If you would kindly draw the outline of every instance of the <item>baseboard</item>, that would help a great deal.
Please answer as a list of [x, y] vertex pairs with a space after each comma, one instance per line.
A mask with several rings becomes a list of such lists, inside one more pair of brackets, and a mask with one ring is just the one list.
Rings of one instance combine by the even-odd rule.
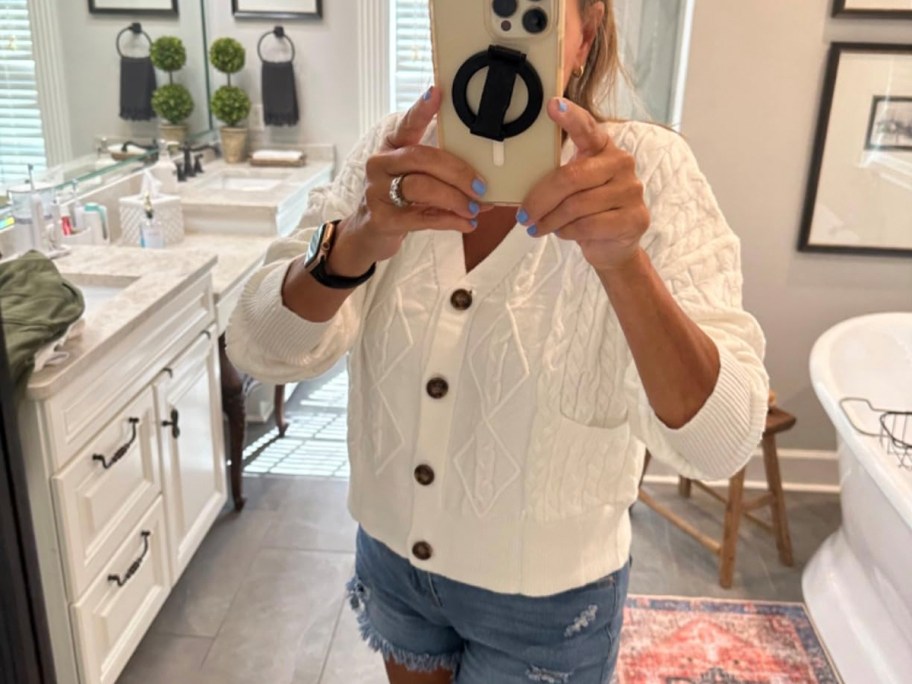
[[[835, 451], [817, 450], [779, 449], [778, 453], [784, 490], [823, 493], [839, 493], [838, 457]], [[758, 449], [748, 464], [745, 480], [745, 487], [749, 489], [767, 489], [762, 454]], [[649, 484], [677, 484], [678, 474], [670, 467], [653, 458], [644, 481]], [[706, 483], [715, 486], [724, 486], [728, 481], [719, 481]]]

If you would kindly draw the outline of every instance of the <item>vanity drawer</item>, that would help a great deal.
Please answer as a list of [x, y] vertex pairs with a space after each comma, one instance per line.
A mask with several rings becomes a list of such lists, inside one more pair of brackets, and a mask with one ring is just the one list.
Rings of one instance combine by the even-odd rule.
[[129, 534], [114, 556], [79, 601], [70, 607], [82, 684], [114, 684], [166, 599], [170, 589], [170, 578], [165, 533], [165, 522], [161, 497], [159, 497]]
[[62, 471], [51, 479], [59, 541], [61, 545], [68, 595], [74, 600], [81, 595], [124, 541], [125, 530], [133, 527], [145, 513], [161, 491], [159, 444], [157, 433], [154, 393], [151, 388], [147, 388], [108, 423], [91, 443]]

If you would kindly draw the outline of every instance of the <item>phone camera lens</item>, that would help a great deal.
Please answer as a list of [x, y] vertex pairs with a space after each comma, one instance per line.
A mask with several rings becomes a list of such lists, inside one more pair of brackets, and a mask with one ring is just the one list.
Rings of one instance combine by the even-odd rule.
[[516, 13], [518, 6], [517, 0], [494, 0], [493, 5], [493, 9], [496, 15], [502, 18], [507, 18], [512, 16]]
[[528, 11], [524, 14], [522, 22], [525, 30], [531, 34], [535, 34], [542, 33], [548, 27], [548, 16], [543, 10], [536, 8]]

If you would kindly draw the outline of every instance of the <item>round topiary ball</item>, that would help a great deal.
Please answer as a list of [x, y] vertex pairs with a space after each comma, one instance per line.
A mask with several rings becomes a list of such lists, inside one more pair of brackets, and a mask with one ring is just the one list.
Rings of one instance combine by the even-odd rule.
[[234, 86], [222, 86], [214, 93], [211, 104], [213, 115], [229, 127], [235, 127], [248, 116], [251, 105], [249, 97], [241, 88]]
[[154, 41], [151, 47], [151, 59], [154, 66], [159, 69], [168, 72], [172, 72], [180, 70], [186, 63], [187, 55], [185, 47], [180, 38], [172, 36], [162, 36]]
[[209, 55], [211, 63], [218, 71], [228, 74], [233, 74], [239, 71], [244, 67], [245, 61], [245, 50], [241, 43], [234, 39], [225, 37], [215, 40], [212, 44], [209, 51]]
[[153, 109], [159, 117], [171, 124], [180, 124], [190, 116], [194, 109], [194, 102], [187, 88], [179, 84], [169, 84], [157, 88], [153, 94], [152, 101]]

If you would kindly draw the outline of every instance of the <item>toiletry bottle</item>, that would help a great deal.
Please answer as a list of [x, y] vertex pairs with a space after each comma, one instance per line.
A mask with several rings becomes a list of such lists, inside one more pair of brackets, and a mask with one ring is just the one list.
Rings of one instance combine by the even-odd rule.
[[145, 215], [140, 228], [141, 247], [146, 248], [161, 249], [165, 247], [164, 236], [163, 232], [159, 223], [155, 217], [150, 194], [146, 191], [144, 199], [144, 209]]
[[178, 182], [176, 169], [170, 157], [167, 140], [160, 140], [158, 144], [159, 148], [158, 161], [152, 166], [151, 171], [154, 178], [159, 181], [161, 192], [168, 194], [177, 194], [178, 190]]
[[32, 248], [45, 254], [48, 250], [47, 241], [46, 225], [44, 215], [44, 207], [42, 197], [38, 192], [32, 194], [30, 198], [31, 218], [31, 236]]

